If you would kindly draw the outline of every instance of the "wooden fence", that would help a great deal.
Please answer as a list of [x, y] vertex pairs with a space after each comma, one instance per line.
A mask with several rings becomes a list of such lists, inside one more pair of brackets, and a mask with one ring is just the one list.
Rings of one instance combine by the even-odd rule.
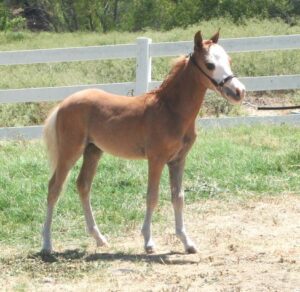
[[[72, 93], [82, 89], [94, 87], [103, 89], [114, 93], [126, 95], [131, 94], [137, 95], [159, 86], [162, 81], [153, 81], [151, 77], [151, 72], [152, 57], [175, 56], [182, 54], [187, 54], [193, 50], [193, 41], [153, 43], [150, 38], [142, 38], [138, 38], [135, 44], [84, 47], [72, 48], [28, 50], [0, 52], [0, 65], [15, 65], [56, 62], [86, 61], [90, 60], [117, 59], [136, 58], [136, 81], [132, 82], [101, 84], [94, 84], [71, 86], [32, 88], [0, 90], [0, 103], [44, 102], [45, 101], [57, 101], [61, 100]], [[230, 39], [224, 39], [220, 40], [220, 44], [224, 47], [227, 52], [252, 52], [272, 50], [285, 50], [300, 49], [300, 35], [288, 35], [286, 36], [272, 36]], [[239, 79], [245, 84], [247, 91], [282, 90], [300, 89], [300, 74], [294, 75], [244, 77]], [[9, 128], [0, 128], [0, 139], [27, 139], [40, 138], [42, 129], [42, 126], [33, 126], [29, 127]], [[297, 117], [285, 118], [285, 122], [300, 123], [300, 115]], [[283, 123], [278, 119], [272, 119], [276, 123]], [[257, 122], [263, 122], [263, 119], [258, 119]], [[270, 117], [264, 120], [270, 121]], [[240, 121], [245, 121], [244, 117]], [[216, 124], [221, 124], [219, 120]]]

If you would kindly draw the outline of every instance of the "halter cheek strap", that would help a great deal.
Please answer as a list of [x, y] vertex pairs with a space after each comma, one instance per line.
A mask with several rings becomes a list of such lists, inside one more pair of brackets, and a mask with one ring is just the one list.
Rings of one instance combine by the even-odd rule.
[[218, 82], [207, 74], [198, 64], [195, 59], [193, 54], [191, 53], [186, 57], [189, 57], [193, 65], [195, 65], [197, 69], [205, 75], [218, 90], [223, 88], [226, 83], [232, 79], [236, 77], [236, 75], [230, 75], [226, 77], [222, 80], [219, 82]]

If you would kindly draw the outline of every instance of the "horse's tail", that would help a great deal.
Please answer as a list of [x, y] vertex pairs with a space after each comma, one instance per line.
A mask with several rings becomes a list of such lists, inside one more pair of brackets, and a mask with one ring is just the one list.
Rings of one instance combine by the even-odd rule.
[[58, 145], [57, 141], [56, 124], [58, 108], [57, 106], [48, 117], [46, 120], [43, 132], [43, 136], [47, 149], [48, 153], [48, 157], [51, 171], [51, 175], [53, 175], [56, 169], [58, 160]]

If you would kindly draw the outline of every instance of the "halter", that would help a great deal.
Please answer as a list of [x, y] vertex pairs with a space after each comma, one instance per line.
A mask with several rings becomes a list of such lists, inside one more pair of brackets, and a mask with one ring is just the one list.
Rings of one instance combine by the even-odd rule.
[[188, 56], [192, 62], [200, 72], [202, 72], [213, 84], [218, 90], [221, 90], [228, 81], [236, 77], [236, 75], [230, 75], [226, 77], [222, 80], [219, 82], [218, 82], [207, 74], [198, 64], [194, 58], [193, 52], [192, 54], [191, 52]]

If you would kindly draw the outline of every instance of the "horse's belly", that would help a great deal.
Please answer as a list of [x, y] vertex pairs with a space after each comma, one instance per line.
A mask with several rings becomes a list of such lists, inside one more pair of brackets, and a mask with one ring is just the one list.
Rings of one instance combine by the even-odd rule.
[[145, 157], [145, 145], [143, 121], [141, 117], [133, 114], [129, 115], [125, 109], [121, 114], [115, 114], [105, 115], [101, 112], [97, 113], [100, 120], [90, 124], [89, 137], [95, 145], [103, 151], [119, 157], [134, 159], [141, 159]]
[[102, 141], [96, 140], [98, 141], [93, 141], [94, 144], [103, 151], [108, 153], [112, 155], [128, 159], [141, 159], [145, 158], [145, 150], [143, 146], [138, 143], [130, 143], [122, 141], [110, 143], [113, 141]]

